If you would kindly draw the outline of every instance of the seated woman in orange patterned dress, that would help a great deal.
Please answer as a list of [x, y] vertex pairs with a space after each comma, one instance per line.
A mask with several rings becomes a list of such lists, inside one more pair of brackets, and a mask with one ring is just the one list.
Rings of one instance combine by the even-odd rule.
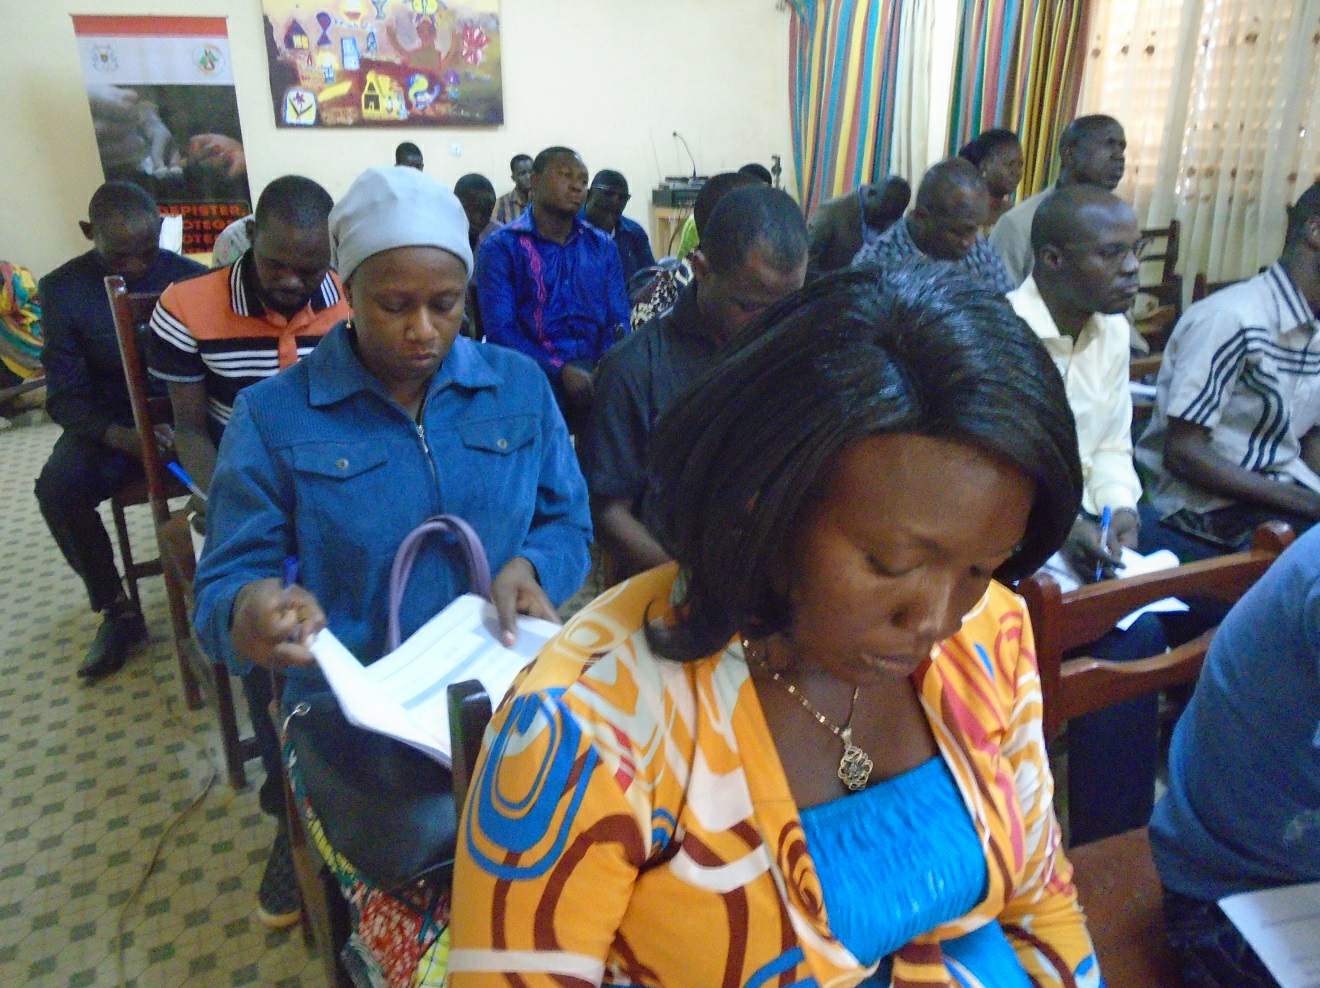
[[1099, 986], [1102, 982], [1060, 845], [1041, 725], [1041, 694], [1024, 603], [1000, 582], [1034, 571], [1067, 536], [1082, 488], [1074, 428], [1060, 380], [1043, 348], [1005, 302], [956, 275], [929, 270], [829, 275], [765, 314], [766, 325], [683, 398], [660, 424], [651, 452], [656, 494], [651, 520], [677, 563], [644, 573], [606, 593], [572, 620], [531, 666], [492, 720], [461, 822], [449, 956], [450, 984], [713, 986]]

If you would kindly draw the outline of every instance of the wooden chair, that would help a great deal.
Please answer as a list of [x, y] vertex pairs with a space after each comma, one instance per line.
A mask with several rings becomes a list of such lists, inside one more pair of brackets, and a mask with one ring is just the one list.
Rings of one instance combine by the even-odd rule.
[[[1123, 616], [1144, 605], [1169, 596], [1193, 596], [1232, 604], [1254, 584], [1294, 538], [1288, 526], [1275, 522], [1259, 527], [1250, 550], [1133, 578], [1105, 581], [1063, 594], [1050, 575], [1038, 573], [1019, 584], [1032, 620], [1042, 688], [1045, 740], [1054, 740], [1068, 719], [1169, 686], [1196, 681], [1214, 630], [1164, 654], [1132, 662], [1114, 663], [1086, 657], [1063, 660], [1065, 654], [1100, 638]], [[1070, 850], [1079, 900], [1086, 911], [1102, 972], [1110, 988], [1177, 988], [1180, 983], [1163, 931], [1161, 887], [1152, 861], [1145, 827]]]
[[1237, 283], [1233, 280], [1212, 282], [1208, 281], [1204, 273], [1198, 272], [1193, 279], [1192, 302], [1200, 301], [1211, 294]]
[[[164, 574], [176, 655], [185, 698], [190, 710], [201, 707], [204, 689], [216, 706], [229, 781], [236, 790], [246, 787], [245, 761], [258, 755], [255, 737], [240, 737], [228, 669], [224, 664], [206, 661], [192, 634], [190, 615], [192, 610], [191, 587], [196, 564], [186, 519], [173, 517], [168, 498], [187, 493], [166, 469], [157, 429], [173, 422], [168, 399], [149, 396], [147, 374], [139, 339], [140, 328], [153, 312], [159, 293], [128, 294], [122, 277], [112, 276], [105, 278], [136, 426], [143, 450], [143, 479], [112, 498], [112, 512], [120, 537], [126, 570], [144, 571], [143, 565], [151, 565], [149, 572]], [[124, 551], [127, 534], [120, 498], [127, 504], [149, 503], [161, 556], [151, 564], [134, 564], [129, 551]], [[136, 588], [130, 579], [130, 591], [136, 603]]]

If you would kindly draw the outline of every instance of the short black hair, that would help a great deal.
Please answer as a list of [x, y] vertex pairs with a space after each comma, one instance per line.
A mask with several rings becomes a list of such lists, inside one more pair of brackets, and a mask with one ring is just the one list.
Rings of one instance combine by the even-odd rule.
[[952, 191], [985, 186], [985, 181], [976, 166], [963, 157], [953, 157], [938, 162], [930, 167], [923, 177], [916, 192], [914, 204], [930, 212], [939, 212]]
[[1308, 222], [1320, 216], [1320, 180], [1310, 186], [1287, 211], [1287, 224], [1285, 238], [1285, 250], [1299, 242], [1304, 234]]
[[88, 206], [88, 217], [91, 224], [97, 226], [109, 221], [140, 216], [159, 218], [159, 208], [155, 199], [146, 189], [134, 183], [122, 181], [111, 181], [103, 184], [93, 193]]
[[1058, 149], [1061, 154], [1065, 148], [1072, 147], [1101, 130], [1112, 126], [1116, 126], [1122, 129], [1121, 123], [1114, 117], [1104, 114], [1092, 114], [1075, 118], [1064, 129], [1059, 138]]
[[979, 168], [982, 162], [1002, 147], [1012, 145], [1020, 146], [1020, 139], [1014, 131], [1004, 128], [993, 128], [983, 132], [962, 147], [957, 154]]
[[453, 191], [456, 197], [462, 198], [465, 194], [479, 192], [487, 192], [493, 196], [496, 192], [490, 180], [480, 173], [469, 173], [460, 177], [454, 184]]
[[807, 254], [807, 230], [800, 207], [786, 192], [754, 182], [746, 187], [734, 189], [722, 198], [712, 213], [701, 237], [700, 250], [712, 269], [718, 272], [727, 272], [741, 265], [754, 248], [778, 271], [792, 271], [805, 261]]
[[1126, 204], [1122, 199], [1101, 187], [1082, 184], [1075, 184], [1056, 188], [1042, 200], [1033, 218], [1030, 233], [1030, 243], [1033, 254], [1047, 246], [1064, 246], [1074, 241], [1079, 230], [1085, 227], [1083, 212], [1096, 205]]
[[532, 162], [533, 160], [530, 155], [524, 153], [520, 153], [513, 156], [510, 160], [509, 166], [511, 174], [520, 161]]
[[647, 629], [653, 649], [669, 659], [687, 661], [716, 653], [738, 632], [760, 637], [791, 626], [791, 605], [773, 589], [770, 574], [830, 460], [847, 445], [873, 435], [905, 433], [957, 442], [1001, 458], [1035, 481], [1036, 494], [1022, 543], [995, 575], [1009, 582], [1034, 572], [1065, 541], [1080, 507], [1082, 481], [1075, 427], [1060, 375], [1042, 344], [1003, 297], [981, 287], [963, 273], [934, 265], [909, 265], [885, 271], [857, 269], [829, 273], [768, 310], [725, 359], [677, 399], [657, 424], [650, 450], [650, 527], [680, 566], [685, 582], [674, 625]]
[[415, 143], [409, 142], [402, 142], [395, 148], [395, 163], [400, 164], [409, 156], [423, 157], [421, 149]]
[[699, 238], [707, 223], [710, 216], [717, 204], [733, 189], [752, 184], [758, 180], [741, 172], [723, 172], [715, 175], [708, 179], [699, 191], [693, 206], [692, 214]]
[[738, 171], [744, 175], [748, 175], [761, 181], [767, 185], [773, 185], [773, 177], [771, 172], [764, 166], [755, 162], [751, 162], [741, 167]]
[[620, 171], [609, 169], [600, 169], [591, 180], [590, 188], [621, 188], [626, 192], [629, 188], [628, 183], [625, 176]]
[[270, 220], [276, 220], [290, 226], [310, 229], [328, 224], [328, 216], [334, 204], [331, 196], [320, 184], [306, 177], [297, 175], [288, 175], [277, 178], [268, 184], [259, 197], [254, 215], [258, 230]]
[[551, 146], [539, 152], [532, 161], [532, 174], [540, 174], [549, 164], [554, 159], [561, 156], [580, 157], [576, 151], [564, 146]]

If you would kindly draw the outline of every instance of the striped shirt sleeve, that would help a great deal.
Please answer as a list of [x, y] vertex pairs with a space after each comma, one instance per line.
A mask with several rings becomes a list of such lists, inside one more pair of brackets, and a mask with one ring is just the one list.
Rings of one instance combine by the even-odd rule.
[[188, 327], [175, 311], [177, 300], [172, 286], [161, 297], [150, 319], [147, 346], [147, 353], [150, 372], [156, 378], [177, 383], [197, 383], [205, 380], [205, 368], [196, 339]]
[[1167, 398], [1166, 415], [1210, 429], [1216, 428], [1242, 373], [1247, 352], [1247, 334], [1237, 315], [1222, 308], [1208, 306], [1188, 311], [1177, 328], [1168, 348], [1173, 351], [1172, 360], [1166, 353], [1165, 366], [1170, 376]]

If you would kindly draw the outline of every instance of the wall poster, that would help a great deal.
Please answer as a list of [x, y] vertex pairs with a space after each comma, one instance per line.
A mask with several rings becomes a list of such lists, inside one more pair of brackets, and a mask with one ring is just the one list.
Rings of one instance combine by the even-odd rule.
[[106, 180], [129, 180], [151, 190], [164, 213], [183, 216], [185, 253], [210, 251], [215, 237], [228, 223], [252, 212], [226, 26], [224, 17], [73, 16], [77, 47], [87, 89], [99, 153]]
[[503, 123], [499, 0], [294, 0], [262, 0], [273, 103], [277, 126], [339, 127], [373, 125], [440, 126], [489, 126]]

